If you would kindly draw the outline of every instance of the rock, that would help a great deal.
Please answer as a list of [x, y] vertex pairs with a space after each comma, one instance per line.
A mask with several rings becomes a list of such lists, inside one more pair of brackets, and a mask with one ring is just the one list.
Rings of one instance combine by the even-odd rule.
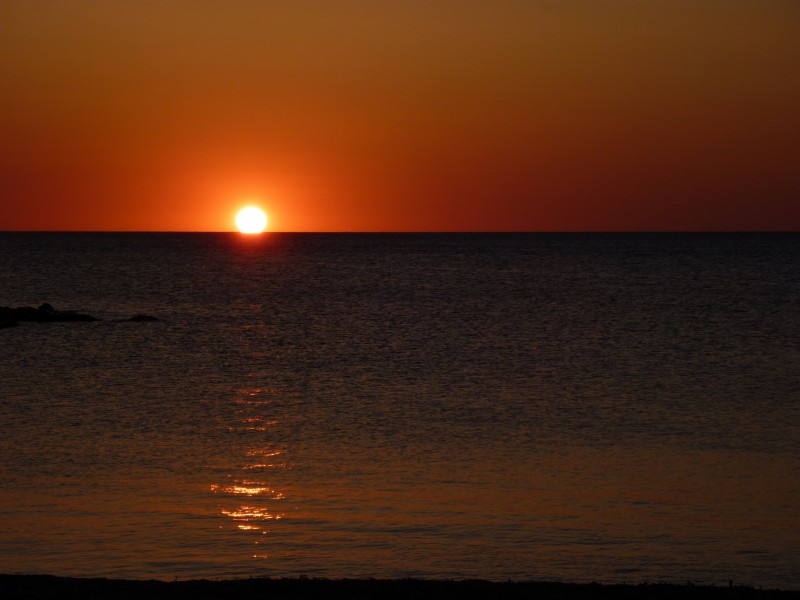
[[44, 303], [37, 308], [29, 307], [20, 307], [16, 308], [4, 307], [0, 307], [0, 320], [4, 321], [27, 322], [88, 322], [97, 321], [98, 319], [90, 315], [80, 313], [73, 311], [62, 311], [56, 310], [48, 303]]
[[[38, 308], [28, 307], [0, 307], [0, 328], [12, 327], [22, 322], [88, 322], [100, 320], [93, 316], [69, 310], [56, 310], [50, 303], [43, 303]], [[118, 319], [114, 322], [156, 322], [161, 320], [156, 317], [144, 314], [137, 314], [127, 319]]]
[[10, 318], [17, 321], [39, 321], [37, 309], [30, 307], [19, 307], [15, 309], [13, 308], [6, 309], [9, 311], [8, 316]]
[[57, 311], [49, 303], [45, 303], [36, 308], [37, 318], [37, 322], [86, 322], [97, 321], [98, 319], [90, 315], [74, 312], [76, 311]]

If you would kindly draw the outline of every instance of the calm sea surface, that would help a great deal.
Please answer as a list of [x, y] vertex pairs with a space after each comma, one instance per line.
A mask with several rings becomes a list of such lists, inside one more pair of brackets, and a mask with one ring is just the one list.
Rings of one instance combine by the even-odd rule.
[[[467, 578], [623, 582], [655, 581], [746, 584], [800, 589], [800, 235], [276, 234], [248, 238], [237, 234], [67, 234], [1, 233], [0, 238], [0, 306], [51, 304], [104, 318], [96, 323], [27, 323], [0, 331], [0, 572], [166, 579], [271, 576]], [[113, 323], [138, 312], [163, 319], [155, 323]]]

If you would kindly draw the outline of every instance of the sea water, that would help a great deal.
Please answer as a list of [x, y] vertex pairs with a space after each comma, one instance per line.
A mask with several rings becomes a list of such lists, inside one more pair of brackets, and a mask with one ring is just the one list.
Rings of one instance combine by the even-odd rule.
[[[529, 580], [728, 583], [800, 589], [800, 236], [789, 234], [231, 234], [1, 233], [0, 238], [0, 306], [51, 304], [103, 318], [93, 323], [26, 323], [0, 330], [0, 572], [162, 579], [267, 576], [473, 578]], [[156, 323], [116, 322], [140, 312], [159, 318]]]

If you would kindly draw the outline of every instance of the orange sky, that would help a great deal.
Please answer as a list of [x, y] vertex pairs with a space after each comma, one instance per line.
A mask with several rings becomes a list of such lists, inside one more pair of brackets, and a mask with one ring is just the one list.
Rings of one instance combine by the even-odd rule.
[[0, 4], [0, 230], [231, 230], [236, 208], [257, 198], [270, 217], [270, 229], [284, 231], [800, 230], [800, 3], [793, 0], [609, 0], [315, 1], [42, 1], [6, 0]]

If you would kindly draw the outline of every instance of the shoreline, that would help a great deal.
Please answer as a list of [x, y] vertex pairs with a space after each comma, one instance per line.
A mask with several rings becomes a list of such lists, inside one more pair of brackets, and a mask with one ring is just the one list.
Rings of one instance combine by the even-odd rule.
[[732, 584], [725, 586], [655, 583], [621, 584], [539, 582], [494, 582], [482, 580], [374, 579], [263, 578], [220, 580], [182, 580], [176, 581], [62, 577], [50, 575], [1, 574], [0, 579], [0, 596], [10, 600], [57, 598], [66, 600], [91, 598], [156, 600], [160, 598], [184, 598], [194, 600], [255, 597], [295, 600], [331, 598], [336, 599], [479, 599], [510, 599], [535, 598], [539, 600], [608, 600], [620, 598], [631, 600], [666, 600], [671, 599], [708, 600], [800, 600], [800, 590], [760, 589]]

